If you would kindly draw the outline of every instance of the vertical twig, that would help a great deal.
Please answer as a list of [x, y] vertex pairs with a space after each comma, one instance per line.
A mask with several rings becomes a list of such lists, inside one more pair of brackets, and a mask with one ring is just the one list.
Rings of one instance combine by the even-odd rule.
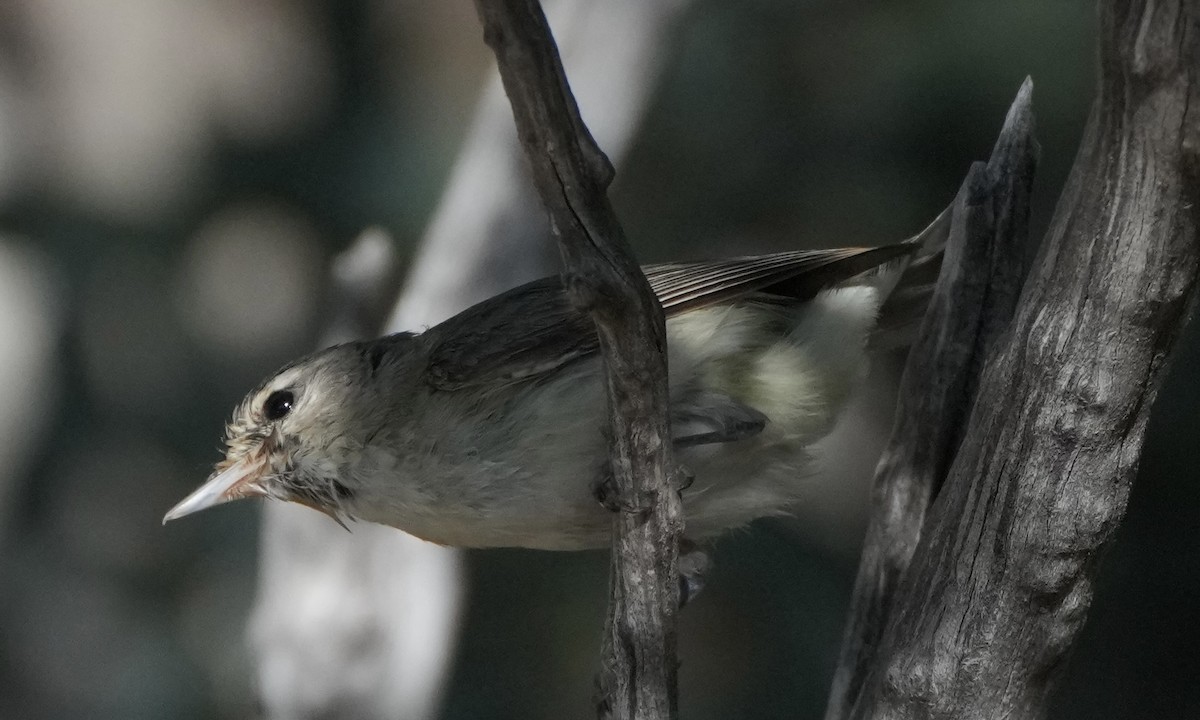
[[675, 641], [678, 594], [677, 549], [682, 520], [679, 499], [672, 480], [670, 438], [668, 424], [664, 317], [630, 249], [605, 193], [613, 170], [583, 123], [571, 95], [548, 27], [537, 0], [476, 0], [487, 44], [493, 49], [539, 194], [548, 209], [564, 262], [563, 279], [573, 305], [590, 313], [597, 328], [605, 368], [611, 432], [610, 458], [619, 504], [626, 508], [614, 518], [612, 595], [601, 678], [601, 714], [619, 718], [674, 718], [677, 707]]

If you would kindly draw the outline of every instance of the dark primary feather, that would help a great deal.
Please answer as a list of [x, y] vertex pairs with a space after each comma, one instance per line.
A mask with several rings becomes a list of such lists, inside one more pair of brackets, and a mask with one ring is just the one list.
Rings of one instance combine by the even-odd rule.
[[[519, 287], [478, 304], [425, 332], [430, 349], [429, 380], [436, 388], [450, 390], [468, 386], [497, 387], [512, 382], [544, 375], [597, 350], [597, 338], [590, 318], [569, 305], [558, 276], [547, 277]], [[643, 269], [668, 318], [676, 314], [756, 294], [766, 294], [793, 300], [808, 300], [822, 289], [842, 284], [871, 269], [916, 251], [920, 247], [911, 241], [880, 247], [801, 251], [687, 263], [676, 263], [648, 266]]]
[[760, 292], [796, 300], [810, 299], [823, 289], [843, 283], [867, 271], [914, 251], [915, 247], [907, 242], [873, 248], [841, 248], [829, 250], [796, 251], [690, 263], [676, 263], [648, 266], [643, 269], [667, 316], [735, 299]]

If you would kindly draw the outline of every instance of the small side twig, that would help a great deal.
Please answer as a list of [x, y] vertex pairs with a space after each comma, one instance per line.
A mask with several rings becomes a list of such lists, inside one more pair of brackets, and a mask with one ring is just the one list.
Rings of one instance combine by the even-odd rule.
[[678, 590], [677, 548], [682, 522], [680, 503], [672, 482], [663, 314], [630, 249], [605, 193], [613, 170], [585, 127], [572, 97], [546, 20], [537, 0], [475, 0], [487, 43], [494, 51], [539, 194], [549, 211], [564, 263], [564, 283], [573, 305], [589, 312], [596, 325], [604, 364], [610, 420], [610, 458], [619, 505], [634, 510], [614, 515], [612, 594], [601, 677], [600, 714], [617, 718], [675, 718], [677, 704], [675, 643]]

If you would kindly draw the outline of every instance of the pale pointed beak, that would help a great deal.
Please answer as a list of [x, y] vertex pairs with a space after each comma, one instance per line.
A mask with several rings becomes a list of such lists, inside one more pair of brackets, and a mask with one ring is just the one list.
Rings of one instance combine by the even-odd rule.
[[257, 482], [262, 474], [262, 464], [243, 459], [210, 477], [206, 482], [171, 509], [163, 518], [163, 524], [211, 507], [231, 501], [247, 497], [262, 496], [266, 494]]

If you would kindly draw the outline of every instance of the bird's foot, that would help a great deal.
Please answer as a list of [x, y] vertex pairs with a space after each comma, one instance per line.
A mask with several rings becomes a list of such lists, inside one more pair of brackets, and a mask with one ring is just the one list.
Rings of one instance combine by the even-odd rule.
[[[649, 507], [640, 507], [630, 503], [622, 501], [614, 478], [607, 464], [600, 468], [597, 479], [592, 483], [592, 495], [603, 507], [611, 512], [639, 513], [647, 511]], [[676, 485], [681, 498], [684, 491], [691, 487], [695, 480], [695, 476], [685, 466], [677, 465], [675, 472]]]
[[695, 475], [685, 466], [681, 464], [677, 464], [676, 469], [676, 476], [678, 491], [681, 494], [692, 486], [695, 481]]
[[680, 609], [696, 598], [705, 586], [705, 577], [711, 566], [711, 561], [708, 553], [691, 540], [684, 538], [680, 540], [678, 565], [679, 569], [679, 603]]
[[636, 513], [643, 512], [643, 508], [638, 508], [623, 500], [611, 471], [606, 463], [599, 471], [599, 475], [592, 485], [592, 495], [606, 510], [612, 512]]

